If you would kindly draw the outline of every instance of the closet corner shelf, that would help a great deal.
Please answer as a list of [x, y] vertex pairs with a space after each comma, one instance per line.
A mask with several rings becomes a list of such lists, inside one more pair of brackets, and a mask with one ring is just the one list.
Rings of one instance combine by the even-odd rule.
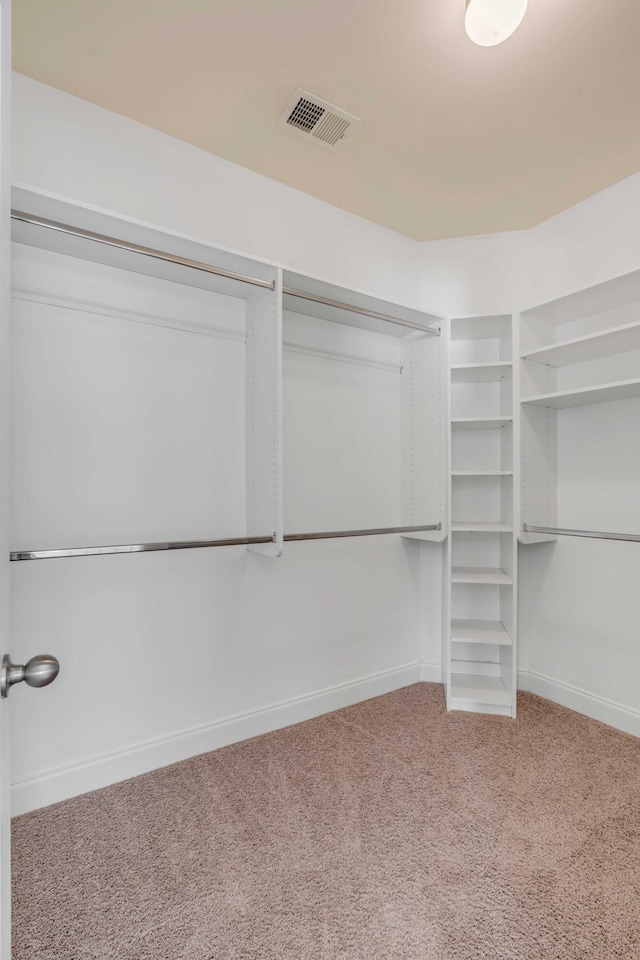
[[479, 584], [506, 585], [513, 585], [512, 577], [500, 568], [480, 567], [456, 567], [452, 567], [451, 582], [456, 583]]
[[512, 525], [498, 522], [492, 523], [458, 522], [451, 523], [451, 529], [453, 533], [460, 532], [502, 533], [511, 533], [514, 529]]
[[468, 429], [496, 429], [504, 427], [512, 423], [514, 417], [508, 416], [500, 416], [496, 417], [483, 417], [461, 418], [452, 418], [451, 423], [452, 427]]
[[511, 361], [497, 361], [485, 363], [457, 364], [451, 366], [451, 379], [452, 383], [489, 382], [503, 380], [510, 375], [512, 367]]
[[513, 476], [513, 470], [497, 470], [495, 471], [451, 471], [451, 477], [509, 477]]
[[504, 707], [511, 707], [511, 696], [500, 677], [452, 673], [451, 678], [450, 696], [452, 709], [473, 709], [473, 705], [477, 705]]
[[512, 646], [512, 638], [500, 621], [473, 619], [452, 619], [451, 624], [451, 641], [458, 642], [488, 644], [494, 644], [506, 646]]
[[522, 354], [522, 359], [530, 360], [554, 367], [561, 367], [598, 359], [640, 348], [640, 320], [635, 322], [552, 344]]
[[563, 408], [640, 397], [640, 379], [635, 379], [602, 384], [594, 387], [585, 387], [529, 397], [522, 399], [523, 405], [532, 405], [545, 406], [553, 408]]

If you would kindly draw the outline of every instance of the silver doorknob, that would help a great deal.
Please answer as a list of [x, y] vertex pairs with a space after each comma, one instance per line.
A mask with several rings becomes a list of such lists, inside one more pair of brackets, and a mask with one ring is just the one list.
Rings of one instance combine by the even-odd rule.
[[60, 668], [59, 662], [55, 657], [48, 655], [39, 655], [32, 658], [24, 665], [16, 665], [11, 662], [10, 655], [4, 655], [0, 669], [0, 698], [6, 698], [12, 685], [23, 681], [33, 687], [43, 687], [53, 682], [58, 675]]

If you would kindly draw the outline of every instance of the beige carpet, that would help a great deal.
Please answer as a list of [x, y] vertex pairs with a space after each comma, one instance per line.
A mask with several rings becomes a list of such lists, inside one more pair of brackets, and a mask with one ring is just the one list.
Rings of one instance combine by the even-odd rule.
[[423, 683], [312, 721], [226, 748], [14, 820], [14, 960], [379, 960], [637, 960], [640, 956], [640, 741], [528, 694], [520, 695], [518, 720], [444, 712], [441, 687]]

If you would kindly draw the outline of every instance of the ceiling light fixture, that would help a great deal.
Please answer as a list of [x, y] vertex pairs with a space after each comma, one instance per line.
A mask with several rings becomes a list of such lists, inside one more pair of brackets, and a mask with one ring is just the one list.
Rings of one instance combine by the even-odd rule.
[[527, 7], [527, 0], [467, 0], [465, 19], [465, 29], [470, 39], [479, 46], [492, 46], [500, 43], [507, 39], [517, 28], [524, 17]]

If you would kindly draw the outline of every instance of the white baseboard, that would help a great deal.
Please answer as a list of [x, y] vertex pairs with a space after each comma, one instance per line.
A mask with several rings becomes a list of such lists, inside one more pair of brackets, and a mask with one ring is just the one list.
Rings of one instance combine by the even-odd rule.
[[518, 671], [518, 689], [530, 692], [578, 712], [627, 733], [640, 737], [640, 711], [628, 707], [580, 688], [532, 671]]
[[442, 667], [440, 663], [436, 663], [420, 662], [420, 680], [423, 682], [427, 682], [442, 683]]
[[132, 747], [47, 771], [43, 774], [13, 782], [11, 790], [11, 811], [14, 816], [85, 793], [218, 748], [291, 725], [392, 691], [425, 679], [422, 674], [422, 665], [416, 662], [319, 691], [313, 694], [273, 705], [254, 712], [228, 717], [209, 724], [185, 730], [174, 735], [137, 744]]
[[[311, 695], [275, 704], [257, 711], [224, 718], [209, 724], [185, 730], [171, 736], [147, 741], [125, 749], [54, 769], [39, 775], [14, 782], [11, 791], [12, 816], [16, 816], [150, 771], [237, 742], [282, 728], [392, 691], [417, 682], [442, 682], [441, 663], [416, 662], [319, 691]], [[640, 712], [576, 687], [531, 671], [518, 671], [518, 689], [530, 692], [640, 738]]]

